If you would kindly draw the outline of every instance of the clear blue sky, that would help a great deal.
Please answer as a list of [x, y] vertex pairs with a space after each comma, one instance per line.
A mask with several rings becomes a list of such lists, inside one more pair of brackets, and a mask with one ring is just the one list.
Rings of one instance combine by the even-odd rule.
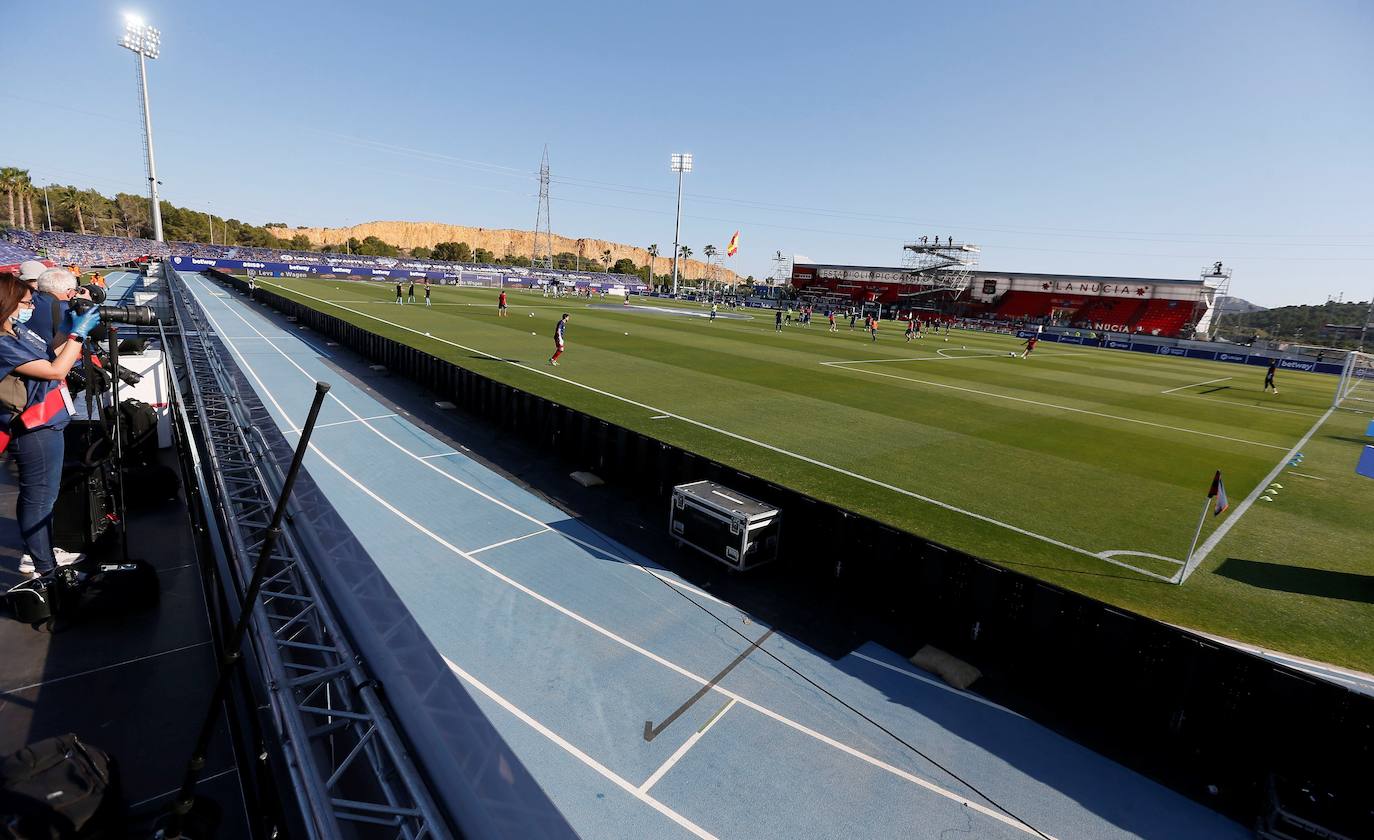
[[11, 117], [0, 158], [45, 180], [140, 192], [142, 169], [132, 55], [115, 45], [125, 8], [139, 12], [164, 32], [163, 56], [149, 67], [159, 171], [165, 199], [248, 221], [330, 226], [373, 220], [412, 220], [529, 229], [535, 220], [538, 158], [547, 142], [554, 175], [552, 214], [555, 232], [672, 249], [674, 181], [667, 164], [670, 151], [694, 152], [698, 169], [687, 177], [683, 241], [697, 252], [743, 230], [736, 270], [764, 277], [776, 250], [834, 263], [900, 265], [902, 241], [926, 233], [981, 243], [985, 269], [1190, 278], [1217, 258], [1235, 267], [1234, 293], [1265, 305], [1370, 298], [1374, 277], [1374, 5], [1368, 2], [954, 3], [455, 3], [444, 0], [237, 2], [7, 0], [0, 15], [27, 46], [18, 56], [9, 37], [0, 103]]

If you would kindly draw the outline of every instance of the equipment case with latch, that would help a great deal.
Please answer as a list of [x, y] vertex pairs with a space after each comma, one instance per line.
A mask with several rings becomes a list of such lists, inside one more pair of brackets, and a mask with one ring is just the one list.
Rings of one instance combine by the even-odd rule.
[[669, 518], [669, 534], [680, 544], [688, 545], [738, 570], [745, 570], [776, 559], [781, 522], [781, 510], [711, 481], [698, 481], [674, 487]]

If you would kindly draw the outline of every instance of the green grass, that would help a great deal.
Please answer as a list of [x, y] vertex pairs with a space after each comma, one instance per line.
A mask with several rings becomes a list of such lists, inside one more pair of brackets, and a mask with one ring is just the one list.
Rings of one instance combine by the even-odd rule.
[[[1044, 343], [1028, 361], [1007, 357], [1021, 345], [1011, 337], [968, 333], [904, 343], [899, 325], [884, 322], [876, 345], [860, 330], [829, 334], [823, 321], [775, 333], [770, 312], [742, 321], [687, 318], [621, 308], [593, 309], [581, 298], [554, 302], [534, 293], [511, 291], [511, 318], [497, 319], [494, 290], [435, 288], [435, 307], [395, 306], [391, 286], [324, 281], [259, 279], [259, 285], [492, 377], [990, 560], [1159, 619], [1290, 653], [1374, 672], [1374, 558], [1369, 527], [1374, 484], [1352, 473], [1369, 415], [1339, 409], [1311, 436], [1301, 466], [1281, 472], [1275, 501], [1256, 501], [1184, 586], [1172, 586], [1092, 555], [1110, 551], [1141, 552], [1116, 558], [1149, 572], [1171, 576], [1189, 546], [1214, 469], [1222, 469], [1233, 509], [1219, 518], [1208, 517], [1202, 539], [1227, 518], [1327, 410], [1336, 384], [1335, 376], [1279, 371], [1280, 397], [1260, 393], [1264, 369]], [[567, 351], [557, 369], [547, 365], [553, 327], [561, 311], [571, 312]]]

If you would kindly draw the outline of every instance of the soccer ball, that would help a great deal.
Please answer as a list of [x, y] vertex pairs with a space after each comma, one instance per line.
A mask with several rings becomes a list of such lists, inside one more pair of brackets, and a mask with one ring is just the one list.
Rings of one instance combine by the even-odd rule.
[[1009, 352], [1008, 355], [1010, 357], [1015, 357], [1015, 352]]
[[947, 342], [950, 340], [946, 337], [945, 339], [944, 337], [944, 341]]
[[630, 334], [627, 332], [625, 332], [624, 335], [627, 336]]
[[534, 313], [532, 312], [530, 312], [529, 315], [530, 318], [534, 317]]
[[537, 333], [532, 331], [531, 334], [532, 336], [537, 335]]

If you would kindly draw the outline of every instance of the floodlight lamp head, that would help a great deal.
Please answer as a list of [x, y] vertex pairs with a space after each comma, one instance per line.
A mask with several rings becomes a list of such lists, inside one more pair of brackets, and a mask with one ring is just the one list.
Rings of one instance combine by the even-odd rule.
[[125, 21], [126, 25], [123, 37], [119, 42], [121, 46], [145, 57], [155, 59], [160, 55], [160, 30], [146, 24], [142, 19], [135, 15], [125, 15]]
[[691, 172], [693, 165], [693, 155], [690, 153], [673, 153], [671, 156], [671, 171], [678, 172]]

